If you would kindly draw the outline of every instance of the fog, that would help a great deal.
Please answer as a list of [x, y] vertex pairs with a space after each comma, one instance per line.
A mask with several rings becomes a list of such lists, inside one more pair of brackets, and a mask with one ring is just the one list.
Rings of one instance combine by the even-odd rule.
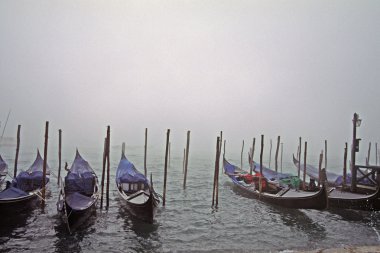
[[149, 128], [149, 146], [164, 148], [166, 129], [171, 129], [172, 151], [181, 154], [185, 144], [187, 130], [191, 130], [191, 154], [205, 152], [214, 153], [216, 137], [221, 130], [227, 141], [227, 153], [239, 154], [243, 138], [249, 146], [254, 136], [258, 144], [261, 133], [265, 135], [266, 153], [271, 138], [274, 146], [278, 134], [282, 139], [286, 159], [291, 159], [290, 154], [297, 151], [298, 137], [308, 142], [309, 154], [316, 157], [328, 139], [330, 157], [343, 157], [344, 142], [351, 142], [353, 113], [357, 112], [363, 121], [357, 135], [363, 139], [360, 150], [366, 152], [369, 141], [379, 142], [380, 52], [380, 1], [294, 1], [55, 1], [25, 1], [1, 0], [0, 5], [0, 120], [3, 128], [9, 109], [11, 113], [4, 136], [16, 137], [17, 125], [22, 124], [21, 139], [24, 146], [42, 148], [45, 122], [49, 121], [50, 148], [56, 148], [59, 128], [63, 130], [64, 147], [102, 147], [107, 125], [111, 126], [112, 145], [118, 145], [125, 140], [127, 145], [144, 146], [144, 129]]

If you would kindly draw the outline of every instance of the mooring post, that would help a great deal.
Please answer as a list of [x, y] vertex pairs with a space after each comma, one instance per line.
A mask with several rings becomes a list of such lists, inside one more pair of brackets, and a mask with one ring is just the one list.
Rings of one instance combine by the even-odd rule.
[[188, 160], [189, 151], [190, 137], [190, 131], [187, 131], [187, 139], [186, 148], [185, 165], [184, 179], [183, 184], [183, 189], [186, 189], [186, 182], [187, 176]]
[[275, 156], [275, 171], [278, 172], [278, 157], [280, 142], [280, 136], [278, 136], [277, 139], [277, 144]]
[[168, 161], [169, 143], [170, 129], [167, 129], [166, 147], [165, 158], [164, 175], [164, 179], [163, 196], [163, 206], [165, 206], [166, 202], [166, 193], [167, 175]]
[[103, 201], [104, 187], [105, 175], [106, 159], [107, 140], [107, 138], [105, 138], [104, 141], [103, 157], [102, 170], [101, 187], [101, 197], [100, 208], [104, 207], [103, 206]]
[[325, 147], [324, 158], [325, 162], [324, 167], [326, 171], [326, 175], [327, 173], [327, 140], [325, 140]]
[[244, 143], [244, 139], [242, 142], [241, 157], [241, 164], [240, 169], [243, 170], [243, 157]]
[[251, 152], [251, 158], [250, 171], [250, 175], [251, 175], [253, 174], [254, 160], [255, 142], [255, 138], [253, 138], [253, 140]]
[[21, 125], [18, 125], [17, 134], [17, 140], [16, 153], [15, 157], [14, 174], [14, 178], [18, 177], [17, 176], [17, 172], [18, 158], [19, 154], [20, 140], [20, 135]]
[[260, 159], [260, 169], [259, 186], [259, 191], [261, 194], [262, 190], [262, 179], [263, 163], [263, 157], [264, 141], [264, 135], [261, 135], [261, 142]]
[[269, 158], [269, 162], [268, 167], [271, 168], [271, 161], [272, 147], [272, 139], [270, 139], [270, 149]]
[[344, 153], [344, 157], [343, 172], [343, 185], [342, 189], [343, 191], [346, 186], [347, 169], [347, 142], [345, 144]]
[[305, 141], [304, 157], [304, 163], [303, 178], [303, 190], [306, 190], [306, 165], [307, 149], [307, 142]]
[[353, 122], [353, 138], [351, 152], [351, 167], [352, 173], [351, 186], [351, 190], [352, 192], [356, 192], [357, 186], [357, 176], [356, 157], [356, 152], [360, 151], [359, 150], [359, 143], [360, 139], [356, 139], [356, 127], [360, 125], [361, 121], [359, 118], [359, 115], [356, 113], [354, 113]]
[[107, 150], [106, 154], [107, 166], [107, 180], [106, 197], [106, 207], [108, 211], [109, 203], [109, 193], [110, 175], [110, 126], [107, 126]]
[[283, 158], [283, 143], [281, 143], [281, 156], [280, 161], [281, 165], [280, 169], [281, 167], [281, 174], [282, 172]]
[[45, 204], [46, 188], [46, 176], [47, 162], [47, 158], [48, 140], [48, 133], [49, 123], [50, 122], [46, 121], [45, 132], [45, 136], [44, 153], [43, 171], [42, 184], [42, 191], [41, 189], [42, 197], [42, 204], [41, 202], [42, 208], [43, 208]]
[[221, 143], [222, 137], [222, 135], [218, 141], [217, 160], [216, 158], [216, 193], [215, 200], [216, 198], [215, 206], [217, 209], [218, 205], [218, 197], [219, 181], [219, 174], [220, 168], [219, 170], [220, 160], [220, 156], [222, 141]]
[[147, 142], [148, 128], [145, 128], [145, 137], [144, 152], [144, 174], [146, 178], [147, 176], [147, 168], [146, 164], [147, 160]]
[[300, 165], [301, 167], [301, 150], [302, 148], [301, 137], [299, 137], [299, 151], [298, 162], [299, 160], [298, 167], [298, 178], [300, 178], [300, 173], [301, 169]]
[[322, 184], [322, 177], [323, 177], [322, 173], [322, 169], [323, 155], [323, 149], [320, 154], [319, 161], [319, 167], [318, 182], [318, 186], [321, 186]]
[[61, 175], [60, 177], [61, 173], [61, 157], [62, 141], [62, 131], [63, 130], [59, 129], [59, 142], [58, 147], [59, 145], [58, 150], [58, 185], [60, 185]]
[[367, 160], [367, 164], [365, 165], [369, 166], [370, 162], [370, 158], [371, 148], [371, 142], [369, 142], [369, 146]]
[[378, 165], [378, 147], [376, 142], [375, 144], [375, 158], [376, 156], [375, 163], [377, 167]]
[[218, 153], [220, 148], [219, 146], [220, 138], [218, 135], [217, 139], [216, 148], [216, 157], [215, 162], [214, 175], [213, 190], [212, 203], [212, 207], [215, 206], [216, 193], [217, 189], [217, 169], [218, 159], [219, 161]]

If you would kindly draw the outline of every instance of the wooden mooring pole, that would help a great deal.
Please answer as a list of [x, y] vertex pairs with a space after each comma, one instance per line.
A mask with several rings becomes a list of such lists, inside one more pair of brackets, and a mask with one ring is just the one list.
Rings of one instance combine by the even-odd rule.
[[282, 173], [283, 158], [283, 143], [281, 143], [281, 156], [280, 160], [281, 166], [280, 165], [281, 173]]
[[371, 147], [371, 142], [369, 142], [369, 145], [367, 158], [366, 165], [369, 166], [370, 165], [370, 161]]
[[15, 157], [14, 174], [14, 178], [16, 178], [17, 174], [18, 158], [19, 154], [20, 142], [20, 135], [21, 125], [18, 125], [17, 134], [17, 140], [16, 153]]
[[300, 173], [301, 169], [300, 165], [301, 167], [301, 152], [302, 146], [301, 137], [299, 137], [299, 151], [298, 155], [299, 153], [298, 159], [299, 163], [298, 164], [298, 178], [300, 178]]
[[148, 128], [145, 128], [145, 137], [144, 152], [144, 174], [146, 178], [147, 176], [147, 165], [146, 167], [147, 159], [147, 142]]
[[168, 159], [169, 145], [170, 129], [167, 129], [166, 147], [165, 156], [164, 174], [164, 179], [163, 196], [163, 206], [165, 206], [166, 202], [166, 193], [167, 177]]
[[46, 188], [46, 178], [47, 160], [48, 140], [48, 135], [49, 123], [50, 122], [46, 121], [45, 132], [45, 136], [44, 153], [43, 169], [42, 186], [41, 194], [42, 196], [42, 203], [41, 201], [42, 208], [43, 208], [45, 204]]
[[106, 154], [107, 166], [107, 180], [106, 197], [106, 208], [108, 211], [109, 203], [109, 193], [110, 175], [110, 126], [107, 126], [107, 150]]
[[346, 141], [344, 151], [344, 156], [343, 171], [343, 185], [342, 189], [343, 191], [346, 186], [347, 170], [347, 152], [348, 146]]
[[259, 186], [259, 191], [261, 194], [262, 190], [262, 179], [263, 163], [263, 157], [264, 141], [264, 135], [261, 135], [261, 142], [260, 159], [260, 169]]
[[327, 140], [325, 140], [325, 147], [324, 158], [325, 164], [324, 162], [324, 167], [326, 171], [327, 174]]
[[186, 188], [187, 173], [188, 163], [189, 150], [190, 138], [190, 131], [187, 131], [187, 135], [186, 152], [185, 159], [184, 174], [183, 189], [187, 189]]
[[243, 170], [243, 158], [244, 144], [244, 139], [242, 142], [241, 157], [241, 164], [240, 169]]
[[100, 208], [104, 207], [103, 206], [103, 200], [104, 186], [105, 176], [106, 160], [106, 156], [107, 142], [107, 138], [105, 138], [104, 141], [103, 158], [102, 166], [102, 170], [101, 187], [101, 195]]
[[359, 143], [360, 139], [356, 139], [356, 132], [357, 124], [359, 125], [361, 121], [360, 119], [359, 121], [359, 115], [356, 113], [354, 113], [353, 122], [353, 137], [351, 151], [351, 168], [352, 172], [351, 187], [351, 192], [356, 192], [357, 188], [357, 176], [356, 157], [356, 152], [360, 151], [359, 150]]
[[305, 141], [304, 157], [304, 163], [303, 178], [303, 190], [306, 190], [306, 165], [307, 149], [307, 142]]
[[278, 157], [280, 142], [280, 136], [278, 136], [277, 139], [277, 143], [275, 157], [275, 171], [278, 172]]
[[251, 175], [253, 174], [254, 160], [255, 142], [255, 138], [253, 138], [253, 140], [251, 152], [251, 158], [250, 171], [250, 175]]
[[218, 203], [218, 179], [219, 163], [220, 155], [219, 157], [220, 145], [220, 137], [217, 137], [216, 150], [216, 155], [215, 164], [214, 175], [213, 190], [212, 203], [212, 207], [217, 207]]
[[323, 149], [320, 154], [319, 161], [319, 167], [318, 186], [321, 186], [322, 184], [322, 170], [323, 154]]
[[61, 173], [61, 157], [62, 141], [62, 131], [63, 130], [59, 129], [59, 136], [58, 153], [58, 184], [60, 187]]
[[376, 142], [375, 144], [375, 157], [376, 157], [375, 161], [375, 165], [378, 166], [378, 147]]
[[272, 139], [270, 139], [270, 149], [269, 158], [269, 162], [268, 167], [271, 168], [271, 162], [272, 148]]

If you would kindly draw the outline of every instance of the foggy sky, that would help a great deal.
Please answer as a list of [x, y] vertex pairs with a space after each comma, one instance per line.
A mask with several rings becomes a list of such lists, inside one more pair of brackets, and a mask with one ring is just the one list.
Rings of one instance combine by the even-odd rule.
[[351, 141], [352, 116], [356, 111], [364, 121], [357, 134], [363, 139], [361, 149], [366, 150], [369, 141], [380, 142], [379, 98], [380, 94], [380, 1], [303, 1], [49, 1], [24, 1], [2, 0], [0, 4], [0, 119], [3, 125], [9, 109], [13, 111], [4, 136], [16, 136], [17, 125], [22, 124], [22, 144], [42, 148], [45, 120], [50, 121], [51, 145], [56, 145], [58, 128], [64, 131], [64, 143], [73, 147], [95, 145], [101, 148], [107, 125], [111, 125], [112, 140], [115, 145], [125, 141], [131, 145], [143, 145], [145, 127], [149, 128], [149, 145], [164, 146], [166, 129], [172, 129], [171, 141], [179, 154], [185, 145], [186, 131], [192, 130], [192, 150], [214, 152], [216, 136], [222, 129], [228, 141], [228, 151], [239, 153], [242, 139], [249, 143], [264, 134], [267, 141], [281, 135], [288, 153], [296, 152], [299, 135], [308, 141], [309, 150], [317, 157], [327, 138], [331, 155], [342, 156], [344, 142]]

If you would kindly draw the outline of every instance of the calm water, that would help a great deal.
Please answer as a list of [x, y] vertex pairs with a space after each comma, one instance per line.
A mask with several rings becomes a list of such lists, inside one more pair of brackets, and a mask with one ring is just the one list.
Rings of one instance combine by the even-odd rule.
[[[187, 189], [182, 190], [182, 157], [172, 156], [169, 170], [166, 208], [159, 207], [154, 224], [146, 224], [132, 218], [119, 202], [115, 188], [114, 177], [120, 150], [115, 148], [112, 153], [110, 206], [108, 211], [97, 209], [95, 213], [81, 225], [75, 228], [71, 236], [67, 231], [56, 211], [56, 202], [59, 191], [55, 188], [57, 180], [51, 177], [46, 208], [42, 211], [38, 206], [31, 211], [22, 213], [13, 217], [1, 217], [0, 226], [0, 252], [182, 252], [261, 252], [310, 249], [332, 247], [340, 247], [346, 245], [380, 245], [380, 212], [363, 212], [344, 210], [333, 210], [327, 211], [283, 209], [240, 195], [224, 175], [220, 176], [219, 209], [211, 209], [212, 184], [214, 161], [214, 153], [206, 157], [190, 156]], [[156, 190], [162, 194], [163, 171], [164, 155], [159, 152], [150, 152], [148, 162], [148, 170], [153, 173], [153, 179]], [[101, 176], [101, 157], [99, 150], [82, 150], [82, 155]], [[127, 150], [128, 157], [139, 168], [143, 168], [142, 148]], [[34, 160], [36, 154], [29, 151], [20, 153], [20, 168], [27, 168]], [[3, 157], [9, 163], [13, 163], [14, 151], [3, 149]], [[56, 158], [50, 158], [49, 163], [56, 175]], [[74, 157], [75, 149], [71, 157], [63, 158], [70, 164]], [[240, 165], [239, 155], [230, 161]], [[291, 168], [292, 164], [285, 164]]]

